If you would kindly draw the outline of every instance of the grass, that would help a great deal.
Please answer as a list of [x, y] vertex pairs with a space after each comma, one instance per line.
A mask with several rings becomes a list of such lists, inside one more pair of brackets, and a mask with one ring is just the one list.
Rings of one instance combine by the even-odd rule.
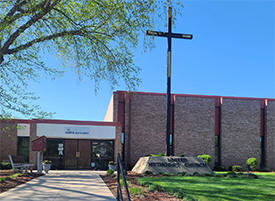
[[241, 177], [224, 177], [221, 175], [226, 173], [225, 172], [215, 173], [221, 177], [201, 176], [174, 176], [152, 177], [144, 177], [136, 179], [139, 184], [149, 187], [153, 185], [158, 189], [165, 192], [170, 193], [177, 197], [182, 198], [186, 200], [209, 201], [226, 201], [230, 200], [243, 201], [249, 200], [266, 201], [275, 201], [275, 173], [269, 173], [265, 172], [261, 173], [254, 173], [260, 178], [256, 179], [252, 179], [247, 177], [239, 176]]
[[3, 178], [0, 178], [0, 182], [4, 182], [9, 179], [13, 179], [23, 174], [19, 173], [16, 173], [14, 174], [13, 174]]
[[143, 189], [136, 187], [129, 187], [129, 192], [131, 195], [140, 196], [144, 195], [144, 193]]

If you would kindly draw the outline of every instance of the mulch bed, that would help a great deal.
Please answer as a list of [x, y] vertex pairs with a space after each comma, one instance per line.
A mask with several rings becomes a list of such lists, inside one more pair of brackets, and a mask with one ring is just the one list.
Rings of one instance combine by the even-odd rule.
[[[13, 179], [8, 179], [3, 182], [0, 182], [0, 193], [4, 192], [19, 185], [27, 182], [33, 179], [43, 175], [44, 174], [29, 173], [25, 173]], [[0, 170], [0, 178], [5, 178], [10, 175], [14, 174], [15, 173], [11, 170]]]
[[[139, 175], [129, 171], [126, 177], [130, 180], [131, 186], [132, 187], [138, 187], [143, 189], [144, 193], [144, 195], [142, 196], [135, 196], [131, 195], [131, 200], [134, 201], [181, 201], [181, 199], [176, 198], [173, 196], [169, 194], [162, 192], [148, 192], [146, 188], [139, 185], [137, 183], [135, 180], [135, 178], [140, 177], [142, 177], [142, 175]], [[108, 175], [101, 175], [101, 177], [106, 184], [109, 188], [115, 197], [117, 196], [117, 186], [116, 179]], [[124, 188], [122, 190], [124, 199], [126, 198], [126, 194]]]

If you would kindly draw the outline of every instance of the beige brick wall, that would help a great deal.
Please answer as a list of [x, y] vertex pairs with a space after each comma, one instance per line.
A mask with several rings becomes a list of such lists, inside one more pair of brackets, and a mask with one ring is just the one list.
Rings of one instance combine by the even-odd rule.
[[275, 101], [268, 101], [267, 109], [266, 114], [266, 154], [266, 167], [269, 169], [275, 170]]
[[0, 161], [5, 160], [9, 160], [8, 154], [14, 155], [17, 155], [17, 124], [15, 123], [0, 123]]
[[215, 155], [215, 144], [214, 140], [215, 134], [215, 98], [186, 97], [176, 96], [174, 106], [174, 145], [175, 155], [183, 154], [186, 156], [196, 156], [199, 154], [206, 154], [210, 155], [212, 159], [211, 163], [211, 167], [215, 166], [214, 165]]
[[[161, 95], [153, 95], [135, 94], [131, 94], [130, 100], [130, 106], [128, 101], [125, 107], [126, 107], [126, 132], [128, 128], [128, 134], [126, 134], [129, 140], [128, 141], [129, 145], [128, 149], [130, 156], [130, 165], [134, 165], [140, 157], [153, 153], [165, 153], [166, 147], [166, 139], [165, 134], [166, 126], [166, 100], [165, 96]], [[129, 123], [129, 116], [130, 118], [130, 126]], [[129, 132], [130, 130], [130, 136]]]
[[260, 145], [260, 101], [256, 100], [225, 99], [223, 99], [223, 103], [221, 109], [221, 163], [228, 168], [229, 166], [236, 165], [240, 165], [244, 168], [246, 168], [246, 160], [251, 157], [255, 157], [260, 165], [260, 152], [261, 154]]

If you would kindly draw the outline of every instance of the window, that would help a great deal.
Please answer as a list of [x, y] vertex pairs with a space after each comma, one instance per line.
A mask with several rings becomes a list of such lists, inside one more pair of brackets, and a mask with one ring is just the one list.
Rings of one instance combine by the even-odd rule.
[[29, 137], [18, 137], [17, 155], [19, 156], [23, 156], [24, 157], [24, 161], [27, 162], [29, 162]]

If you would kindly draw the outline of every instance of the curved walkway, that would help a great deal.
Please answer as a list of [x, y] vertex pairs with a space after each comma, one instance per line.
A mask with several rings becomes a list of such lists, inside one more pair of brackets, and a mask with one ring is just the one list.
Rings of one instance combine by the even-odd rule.
[[0, 194], [0, 200], [7, 201], [13, 200], [18, 201], [55, 201], [76, 200], [83, 201], [81, 200], [98, 201], [114, 201], [116, 200], [109, 189], [100, 177], [99, 172], [91, 171], [49, 171], [49, 174], [39, 177], [8, 191]]

